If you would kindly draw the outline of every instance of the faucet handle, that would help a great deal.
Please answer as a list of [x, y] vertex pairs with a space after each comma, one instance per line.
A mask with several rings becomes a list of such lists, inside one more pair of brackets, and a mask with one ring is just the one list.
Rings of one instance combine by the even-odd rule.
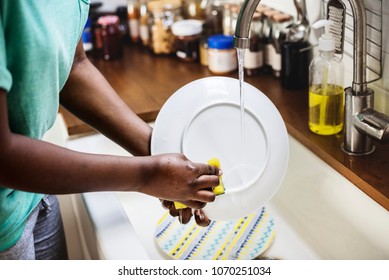
[[379, 143], [384, 144], [389, 142], [389, 116], [379, 112], [371, 108], [369, 108], [360, 112], [354, 116], [354, 125], [358, 131], [359, 131], [378, 141]]

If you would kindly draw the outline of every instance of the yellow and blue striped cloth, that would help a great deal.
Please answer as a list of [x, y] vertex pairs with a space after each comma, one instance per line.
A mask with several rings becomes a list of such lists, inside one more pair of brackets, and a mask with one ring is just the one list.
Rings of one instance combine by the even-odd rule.
[[174, 259], [185, 260], [216, 260], [220, 259], [231, 260], [235, 260], [239, 259], [246, 260], [253, 259], [263, 253], [272, 243], [275, 236], [274, 223], [274, 219], [269, 216], [264, 206], [256, 212], [246, 217], [240, 219], [228, 221], [212, 221], [208, 227], [201, 227], [197, 225], [193, 219], [188, 224], [184, 225], [180, 224], [177, 218], [171, 217], [168, 212], [162, 217], [158, 223], [155, 235], [157, 244], [166, 254]]

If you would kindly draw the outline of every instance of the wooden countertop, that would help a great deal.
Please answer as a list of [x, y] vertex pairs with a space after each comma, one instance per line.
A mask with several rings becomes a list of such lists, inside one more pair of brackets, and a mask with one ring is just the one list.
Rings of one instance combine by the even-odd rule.
[[[389, 211], [389, 146], [376, 145], [376, 151], [371, 155], [360, 157], [347, 155], [341, 151], [342, 135], [326, 136], [321, 136], [311, 133], [307, 125], [308, 121], [308, 93], [304, 90], [287, 90], [282, 88], [279, 80], [269, 75], [253, 77], [245, 77], [245, 81], [255, 86], [267, 95], [279, 110], [286, 124], [289, 133], [382, 206]], [[208, 68], [196, 63], [189, 63], [181, 62], [177, 58], [166, 56], [156, 56], [137, 46], [125, 47], [124, 58], [117, 61], [110, 61], [98, 60], [91, 57], [91, 60], [103, 74], [126, 103], [146, 122], [154, 121], [160, 109], [171, 94], [184, 85], [194, 80], [212, 75], [208, 70]], [[61, 107], [70, 136], [82, 135], [95, 132], [94, 130]], [[237, 78], [237, 72], [227, 76]]]

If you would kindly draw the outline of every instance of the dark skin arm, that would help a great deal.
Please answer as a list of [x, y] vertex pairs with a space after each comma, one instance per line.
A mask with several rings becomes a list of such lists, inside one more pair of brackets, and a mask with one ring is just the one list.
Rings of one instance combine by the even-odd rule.
[[[99, 131], [134, 155], [146, 156], [150, 156], [151, 127], [138, 117], [124, 102], [117, 94], [103, 76], [88, 59], [80, 42], [77, 47], [73, 70], [66, 85], [61, 93], [60, 100], [61, 104], [79, 118]], [[186, 223], [190, 221], [192, 214], [191, 208], [176, 210], [172, 202], [163, 200], [163, 206], [169, 210], [172, 216], [180, 216], [182, 223]], [[199, 225], [207, 226], [210, 222], [207, 217], [200, 210], [195, 212], [195, 218]], [[205, 203], [201, 204], [197, 203], [198, 208], [205, 206]], [[183, 202], [188, 206], [193, 204], [190, 202]]]
[[79, 118], [121, 146], [135, 156], [139, 155], [144, 156], [150, 155], [150, 150], [149, 146], [151, 137], [152, 130], [150, 126], [138, 117], [125, 103], [117, 94], [104, 77], [94, 66], [86, 56], [81, 43], [79, 43], [77, 47], [73, 68], [67, 82], [60, 95], [60, 103]]
[[72, 112], [133, 154], [144, 156], [132, 157], [126, 157], [90, 154], [77, 152], [44, 142], [13, 133], [9, 128], [7, 111], [6, 92], [0, 88], [0, 138], [2, 143], [0, 147], [0, 184], [20, 190], [50, 194], [66, 194], [99, 191], [135, 191], [172, 201], [183, 201], [189, 206], [196, 209], [203, 207], [207, 202], [211, 202], [216, 198], [209, 188], [218, 185], [218, 176], [219, 170], [206, 164], [193, 163], [180, 154], [169, 154], [154, 156], [145, 156], [150, 154], [149, 147], [151, 132], [151, 128], [136, 116], [115, 93], [108, 83], [87, 59], [82, 49], [79, 45], [70, 76], [65, 87], [61, 93], [61, 103]]

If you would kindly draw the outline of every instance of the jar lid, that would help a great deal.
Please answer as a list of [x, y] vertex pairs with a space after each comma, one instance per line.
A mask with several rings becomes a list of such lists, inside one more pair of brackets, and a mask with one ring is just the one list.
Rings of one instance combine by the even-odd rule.
[[189, 19], [187, 20], [183, 20], [175, 22], [172, 26], [172, 33], [177, 36], [190, 36], [200, 34], [202, 31], [202, 22], [199, 20]]
[[112, 25], [110, 24], [115, 24], [119, 22], [119, 17], [115, 15], [108, 15], [106, 16], [102, 16], [98, 18], [98, 24], [105, 26]]
[[208, 38], [208, 44], [209, 48], [220, 49], [231, 49], [234, 47], [233, 44], [233, 36], [231, 35], [213, 35]]
[[147, 5], [147, 8], [151, 11], [149, 12], [154, 12], [156, 13], [166, 11], [175, 10], [180, 8], [182, 4], [181, 0], [156, 0], [154, 1], [149, 1]]

